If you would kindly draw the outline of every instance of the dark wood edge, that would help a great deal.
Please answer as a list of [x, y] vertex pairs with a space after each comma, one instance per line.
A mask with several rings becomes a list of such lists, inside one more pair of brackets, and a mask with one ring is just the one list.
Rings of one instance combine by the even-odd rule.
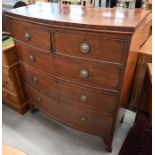
[[[151, 84], [152, 82], [152, 63], [147, 63], [146, 67], [147, 65], [147, 70], [150, 80], [151, 78]], [[151, 72], [150, 69], [149, 64], [150, 66], [151, 64]]]

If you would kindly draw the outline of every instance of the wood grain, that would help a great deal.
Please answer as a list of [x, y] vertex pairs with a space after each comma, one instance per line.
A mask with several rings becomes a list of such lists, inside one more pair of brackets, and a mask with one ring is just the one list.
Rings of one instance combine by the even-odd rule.
[[[29, 6], [7, 11], [7, 16], [16, 27], [20, 33], [16, 34], [12, 24], [12, 33], [15, 39], [18, 57], [20, 64], [20, 68], [24, 77], [26, 90], [32, 111], [37, 108], [53, 118], [69, 126], [92, 134], [99, 135], [103, 138], [109, 152], [112, 151], [112, 141], [115, 128], [123, 118], [124, 110], [122, 106], [126, 103], [133, 77], [134, 70], [136, 65], [136, 52], [144, 42], [142, 31], [147, 22], [148, 12], [138, 9], [117, 9], [93, 8], [77, 6], [46, 3], [39, 3]], [[32, 28], [31, 35], [37, 34], [34, 38], [34, 40], [26, 41], [23, 40], [24, 27]], [[88, 53], [82, 54], [80, 50], [81, 43], [88, 43], [90, 48]], [[80, 76], [81, 69], [88, 71], [88, 76], [84, 78]], [[79, 98], [80, 95], [85, 95], [87, 100], [83, 104]], [[20, 27], [16, 25], [20, 23]], [[37, 83], [32, 82], [33, 79]]]
[[[20, 19], [21, 20], [24, 16], [24, 20], [26, 20], [30, 22], [29, 20], [33, 17], [33, 21], [31, 19], [31, 22], [37, 22], [47, 24], [48, 26], [69, 27], [74, 27], [79, 28], [77, 27], [82, 27], [82, 29], [95, 29], [103, 31], [103, 30], [107, 31], [126, 32], [134, 32], [136, 28], [140, 25], [143, 19], [147, 16], [148, 12], [144, 10], [136, 9], [129, 9], [131, 10], [125, 9], [103, 8], [94, 8], [84, 7], [69, 5], [64, 5], [53, 3], [38, 3], [35, 5], [30, 5], [26, 7], [16, 8], [18, 9], [7, 10], [6, 15], [9, 16], [13, 16]], [[34, 12], [30, 14], [29, 12]]]

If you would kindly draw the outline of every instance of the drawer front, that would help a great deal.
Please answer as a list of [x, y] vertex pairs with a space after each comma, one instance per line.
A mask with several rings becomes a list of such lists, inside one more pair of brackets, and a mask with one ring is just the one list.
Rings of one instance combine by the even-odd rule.
[[125, 48], [126, 42], [125, 40], [121, 40], [106, 38], [102, 38], [86, 36], [75, 34], [65, 33], [61, 33], [57, 32], [59, 33], [55, 33], [55, 52], [73, 56], [80, 57], [87, 59], [96, 59], [96, 60], [112, 62], [119, 63], [123, 63], [123, 61], [125, 53]]
[[17, 46], [17, 50], [20, 61], [21, 60], [27, 64], [28, 64], [32, 66], [49, 74], [53, 74], [53, 75], [68, 81], [72, 81], [73, 82], [90, 86], [105, 90], [117, 92], [119, 90], [120, 84], [120, 80], [122, 69], [119, 65], [110, 64], [106, 63], [98, 63], [91, 61], [87, 61], [66, 57], [61, 56], [42, 53], [34, 48], [31, 48], [27, 46], [23, 46], [23, 44], [18, 44]]
[[71, 104], [85, 108], [96, 111], [101, 112], [107, 115], [113, 115], [116, 110], [118, 98], [118, 95], [110, 94], [103, 91], [101, 91], [93, 89], [86, 87], [82, 87], [71, 84], [67, 82], [46, 76], [39, 72], [32, 69], [32, 68], [21, 65], [21, 69], [23, 77], [26, 83], [27, 83], [40, 92], [44, 92], [48, 96], [56, 99], [68, 104]]
[[63, 122], [72, 126], [73, 127], [88, 131], [89, 132], [91, 131], [97, 133], [101, 135], [104, 133], [109, 134], [112, 126], [112, 119], [111, 117], [107, 117], [103, 115], [88, 111], [83, 110], [63, 103], [56, 100], [50, 98], [44, 95], [39, 93], [34, 89], [31, 87], [27, 85], [26, 86], [26, 90], [28, 95], [29, 101], [30, 104], [34, 105], [44, 112]]
[[12, 24], [12, 32], [15, 39], [19, 40], [32, 45], [39, 48], [50, 51], [51, 50], [50, 33], [51, 32], [47, 31], [44, 29], [38, 26], [31, 24], [28, 23], [15, 21], [13, 19]]

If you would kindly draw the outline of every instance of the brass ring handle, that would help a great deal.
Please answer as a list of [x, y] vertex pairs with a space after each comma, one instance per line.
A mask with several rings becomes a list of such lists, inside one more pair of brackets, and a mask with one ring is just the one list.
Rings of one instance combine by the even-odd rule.
[[32, 61], [30, 62], [35, 62], [35, 57], [34, 56], [30, 54], [29, 57], [29, 59]]
[[38, 79], [34, 76], [33, 75], [32, 80], [34, 83], [38, 83]]
[[80, 74], [81, 77], [83, 78], [87, 78], [89, 74], [87, 70], [85, 69], [81, 69]]
[[80, 119], [81, 122], [83, 123], [87, 121], [87, 118], [85, 116], [81, 116]]
[[85, 95], [81, 95], [80, 98], [81, 102], [85, 102], [83, 103], [87, 102], [87, 96]]
[[36, 101], [39, 103], [41, 103], [42, 100], [41, 97], [37, 97]]
[[80, 51], [83, 53], [88, 53], [90, 48], [88, 44], [86, 43], [82, 43], [80, 46]]
[[25, 32], [24, 35], [24, 39], [27, 41], [31, 40], [30, 39], [30, 34], [27, 32]]

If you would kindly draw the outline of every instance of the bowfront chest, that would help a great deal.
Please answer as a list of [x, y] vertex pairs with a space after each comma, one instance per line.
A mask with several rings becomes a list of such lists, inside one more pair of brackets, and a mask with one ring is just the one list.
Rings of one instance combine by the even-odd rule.
[[35, 111], [36, 108], [53, 118], [71, 127], [93, 134], [103, 137], [105, 143], [108, 151], [112, 151], [112, 141], [114, 130], [123, 117], [124, 113], [123, 106], [127, 92], [128, 85], [132, 78], [134, 69], [135, 51], [139, 48], [142, 43], [139, 39], [143, 36], [142, 29], [147, 17], [147, 12], [139, 10], [116, 9], [94, 8], [88, 8], [77, 6], [67, 6], [58, 4], [46, 3], [36, 3], [36, 4], [7, 11], [6, 15], [10, 18], [11, 29], [16, 45], [16, 50], [18, 55], [18, 59], [20, 63], [20, 70], [22, 74], [31, 110]]

